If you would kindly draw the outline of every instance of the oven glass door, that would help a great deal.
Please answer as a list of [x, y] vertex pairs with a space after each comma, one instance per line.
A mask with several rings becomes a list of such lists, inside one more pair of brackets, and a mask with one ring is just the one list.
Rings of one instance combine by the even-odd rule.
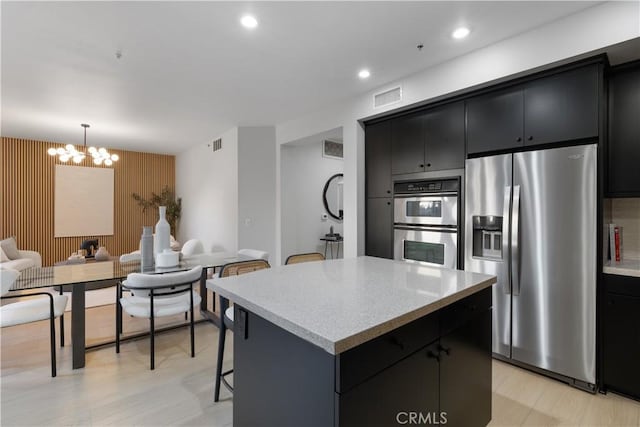
[[457, 225], [458, 204], [458, 200], [456, 196], [438, 196], [400, 197], [396, 196], [394, 200], [394, 222], [401, 224], [445, 225]]
[[426, 265], [442, 267], [454, 269], [457, 268], [457, 234], [456, 230], [439, 229], [437, 230], [402, 228], [395, 228], [394, 233], [394, 259], [417, 263]]

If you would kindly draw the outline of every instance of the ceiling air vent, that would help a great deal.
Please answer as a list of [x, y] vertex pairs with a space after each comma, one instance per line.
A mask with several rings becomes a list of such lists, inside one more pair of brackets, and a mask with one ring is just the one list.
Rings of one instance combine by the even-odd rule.
[[222, 139], [220, 138], [218, 139], [213, 141], [210, 145], [212, 147], [212, 151], [214, 152], [220, 150], [222, 147]]
[[343, 142], [336, 140], [323, 140], [323, 156], [326, 157], [339, 159], [343, 159]]
[[402, 93], [401, 86], [398, 86], [373, 95], [374, 107], [375, 108], [385, 106], [396, 103], [401, 101], [402, 97]]

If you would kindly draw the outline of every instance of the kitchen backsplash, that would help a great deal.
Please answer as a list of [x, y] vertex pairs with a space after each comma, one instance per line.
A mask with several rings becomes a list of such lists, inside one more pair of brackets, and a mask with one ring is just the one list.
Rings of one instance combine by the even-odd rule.
[[604, 224], [612, 222], [622, 227], [623, 236], [623, 259], [640, 259], [640, 198], [614, 198], [605, 200], [603, 220]]

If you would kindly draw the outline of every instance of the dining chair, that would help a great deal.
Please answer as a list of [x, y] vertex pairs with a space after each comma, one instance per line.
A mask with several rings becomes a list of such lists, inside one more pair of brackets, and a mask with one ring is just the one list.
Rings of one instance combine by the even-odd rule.
[[269, 253], [264, 251], [253, 249], [242, 249], [238, 250], [238, 255], [243, 255], [251, 258], [264, 260], [268, 262], [269, 260]]
[[[220, 307], [221, 319], [219, 333], [218, 353], [216, 369], [216, 376], [214, 398], [215, 403], [219, 401], [220, 387], [221, 381], [229, 391], [233, 393], [233, 388], [225, 378], [229, 374], [233, 373], [233, 368], [222, 373], [222, 367], [226, 334], [227, 329], [233, 331], [234, 321], [234, 314], [233, 307], [230, 307], [228, 299], [220, 295]], [[260, 259], [255, 260], [242, 261], [227, 264], [222, 267], [219, 273], [220, 278], [244, 274], [271, 267], [266, 260]]]
[[198, 254], [204, 253], [204, 247], [201, 241], [197, 239], [191, 239], [184, 243], [181, 249], [181, 253], [185, 256], [190, 256]]
[[[124, 282], [118, 284], [116, 307], [116, 353], [120, 353], [120, 335], [122, 331], [122, 310], [134, 317], [148, 318], [150, 327], [150, 369], [155, 370], [154, 352], [155, 336], [155, 318], [169, 316], [189, 312], [190, 318], [191, 357], [195, 357], [194, 316], [194, 307], [200, 303], [201, 297], [193, 288], [194, 282], [199, 282], [202, 271], [202, 266], [195, 266], [191, 270], [171, 273], [157, 274], [130, 273]], [[129, 291], [131, 296], [123, 296], [123, 291]]]
[[286, 260], [285, 265], [301, 263], [315, 261], [324, 261], [325, 259], [324, 255], [320, 253], [316, 252], [308, 253], [290, 255]]
[[[7, 327], [39, 321], [46, 320], [50, 320], [51, 376], [55, 378], [57, 374], [56, 367], [55, 324], [55, 319], [63, 315], [67, 302], [68, 297], [65, 295], [53, 295], [47, 292], [38, 292], [27, 294], [11, 295], [7, 295], [9, 291], [21, 273], [11, 269], [0, 269], [1, 299], [28, 298], [28, 300], [11, 303], [0, 307], [0, 327]], [[37, 296], [46, 296], [46, 298], [31, 298]]]

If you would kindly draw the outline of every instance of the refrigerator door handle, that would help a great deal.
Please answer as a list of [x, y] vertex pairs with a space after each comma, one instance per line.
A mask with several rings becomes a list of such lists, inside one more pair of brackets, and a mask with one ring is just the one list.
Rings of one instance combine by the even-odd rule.
[[[508, 234], [509, 226], [509, 213], [511, 209], [511, 198], [512, 186], [506, 186], [504, 190], [503, 216], [502, 237], [502, 243], [503, 259], [508, 258], [509, 254], [508, 252], [509, 244], [509, 232]], [[504, 286], [504, 294], [511, 294], [512, 290], [511, 279], [507, 271], [507, 278], [506, 282]]]
[[520, 202], [520, 185], [515, 185], [513, 189], [513, 199], [511, 219], [511, 279], [513, 290], [513, 295], [517, 297], [520, 293], [520, 275], [519, 232], [520, 220], [519, 222]]

